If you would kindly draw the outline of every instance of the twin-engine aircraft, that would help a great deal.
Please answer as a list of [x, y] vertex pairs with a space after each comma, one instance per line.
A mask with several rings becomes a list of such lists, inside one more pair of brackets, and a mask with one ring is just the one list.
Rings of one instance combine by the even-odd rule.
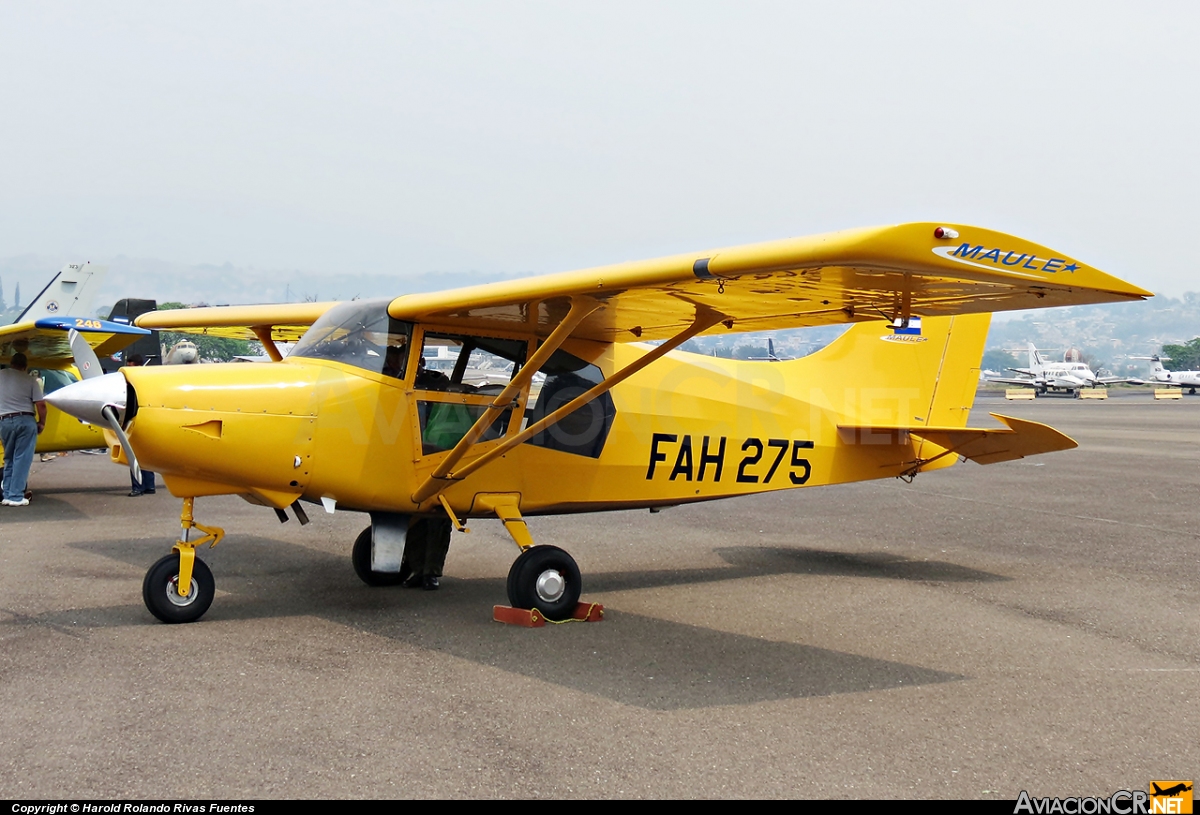
[[1186, 388], [1190, 394], [1195, 394], [1200, 386], [1200, 371], [1167, 371], [1162, 363], [1170, 360], [1170, 358], [1157, 355], [1147, 357], [1134, 356], [1129, 358], [1147, 360], [1152, 362], [1151, 384], [1159, 386]]
[[1018, 378], [990, 377], [990, 382], [1022, 386], [1035, 389], [1037, 395], [1055, 392], [1068, 393], [1078, 397], [1080, 389], [1087, 387], [1094, 388], [1113, 384], [1126, 383], [1141, 385], [1145, 382], [1140, 379], [1114, 376], [1102, 377], [1092, 371], [1088, 364], [1081, 362], [1052, 362], [1045, 359], [1033, 343], [1028, 343], [1028, 367], [1009, 369], [1022, 375]]
[[[389, 300], [207, 308], [149, 313], [136, 320], [140, 327], [259, 339], [275, 363], [141, 368], [86, 379], [49, 397], [62, 410], [104, 427], [115, 461], [153, 469], [182, 503], [183, 538], [145, 576], [142, 595], [150, 612], [165, 622], [196, 621], [214, 600], [215, 580], [194, 549], [223, 540], [224, 530], [195, 521], [195, 499], [230, 493], [306, 522], [305, 504], [369, 513], [370, 523], [352, 546], [352, 564], [370, 586], [398, 583], [405, 539], [446, 534], [468, 518], [499, 517], [521, 552], [507, 576], [508, 602], [558, 620], [572, 614], [580, 597], [581, 575], [574, 558], [557, 546], [535, 545], [524, 518], [531, 515], [658, 507], [778, 490], [914, 475], [968, 459], [985, 464], [1074, 447], [1074, 441], [1042, 424], [996, 415], [1002, 427], [966, 428], [991, 311], [1143, 299], [1150, 293], [1039, 245], [985, 229], [928, 223], [864, 229], [704, 252]], [[821, 352], [794, 361], [740, 362], [678, 352], [677, 347], [697, 335], [764, 331], [855, 322]], [[278, 341], [299, 341], [285, 360], [274, 345]]]

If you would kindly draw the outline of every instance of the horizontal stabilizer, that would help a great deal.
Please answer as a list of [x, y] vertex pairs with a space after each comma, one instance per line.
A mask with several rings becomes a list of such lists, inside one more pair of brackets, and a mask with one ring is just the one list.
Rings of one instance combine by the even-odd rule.
[[1018, 459], [1033, 455], [1070, 449], [1079, 446], [1073, 439], [1045, 424], [992, 413], [992, 417], [1008, 426], [1004, 428], [980, 428], [921, 426], [838, 426], [839, 434], [848, 443], [875, 444], [905, 444], [912, 440], [929, 442], [945, 450], [980, 464], [988, 464]]

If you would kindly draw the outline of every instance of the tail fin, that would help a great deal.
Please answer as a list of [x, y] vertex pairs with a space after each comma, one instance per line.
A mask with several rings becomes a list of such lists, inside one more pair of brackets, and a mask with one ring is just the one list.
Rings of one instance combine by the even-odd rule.
[[1028, 367], [1031, 372], [1036, 372], [1038, 368], [1044, 365], [1044, 361], [1034, 344], [1031, 342], [1027, 344], [1028, 350]]
[[786, 362], [789, 393], [814, 405], [838, 414], [844, 424], [964, 427], [974, 400], [991, 314], [984, 313], [922, 319], [918, 333], [899, 333], [887, 322], [858, 323], [821, 351], [796, 361]]
[[15, 321], [34, 320], [50, 316], [74, 316], [91, 317], [92, 301], [108, 267], [92, 267], [89, 263], [69, 264], [53, 276], [49, 282], [21, 313]]

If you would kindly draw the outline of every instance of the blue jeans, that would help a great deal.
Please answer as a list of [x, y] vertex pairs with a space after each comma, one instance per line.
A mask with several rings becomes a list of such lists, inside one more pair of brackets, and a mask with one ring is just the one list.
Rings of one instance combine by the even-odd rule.
[[37, 439], [37, 422], [33, 416], [13, 416], [0, 420], [0, 442], [4, 449], [3, 484], [3, 499], [13, 501], [23, 500]]
[[156, 491], [155, 475], [152, 471], [141, 469], [142, 478], [141, 482], [134, 480], [131, 473], [131, 492], [136, 493], [152, 492]]

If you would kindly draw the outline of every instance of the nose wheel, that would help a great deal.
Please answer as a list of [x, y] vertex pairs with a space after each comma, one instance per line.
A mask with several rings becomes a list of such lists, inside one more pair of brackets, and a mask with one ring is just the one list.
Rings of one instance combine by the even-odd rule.
[[143, 597], [146, 607], [156, 618], [165, 623], [188, 623], [199, 619], [208, 609], [215, 595], [215, 582], [211, 571], [203, 561], [194, 558], [188, 589], [184, 594], [180, 594], [180, 556], [178, 552], [173, 552], [158, 561], [148, 570], [143, 582]]
[[570, 617], [575, 611], [581, 592], [581, 578], [579, 569], [573, 558], [565, 551], [555, 546], [539, 545], [527, 549], [514, 561], [509, 573], [507, 583], [507, 593], [510, 604], [515, 608], [538, 609], [548, 620], [561, 620]]

